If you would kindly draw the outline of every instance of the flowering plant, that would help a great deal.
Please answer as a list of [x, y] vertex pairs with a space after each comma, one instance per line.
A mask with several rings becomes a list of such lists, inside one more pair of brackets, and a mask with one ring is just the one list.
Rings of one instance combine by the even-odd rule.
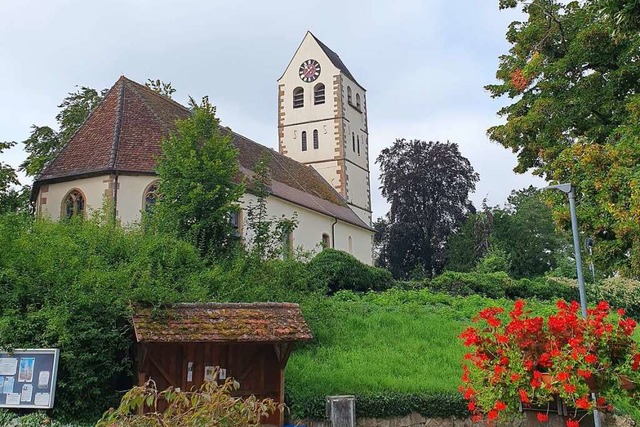
[[[466, 399], [474, 421], [479, 421], [486, 417], [490, 422], [518, 412], [521, 403], [524, 408], [541, 407], [548, 410], [537, 413], [539, 422], [548, 421], [549, 403], [558, 395], [568, 407], [575, 408], [572, 418], [567, 421], [567, 427], [577, 427], [578, 409], [583, 414], [596, 410], [612, 410], [607, 398], [623, 393], [623, 382], [628, 379], [631, 384], [640, 384], [640, 355], [637, 344], [632, 337], [637, 322], [624, 316], [624, 310], [612, 311], [607, 302], [600, 302], [596, 308], [589, 309], [586, 319], [580, 316], [578, 302], [557, 301], [557, 312], [546, 317], [534, 316], [525, 307], [525, 302], [519, 299], [508, 314], [500, 306], [483, 309], [473, 320], [475, 324], [467, 329], [459, 336], [471, 351], [464, 356], [461, 391]], [[599, 396], [595, 402], [591, 398], [591, 393], [597, 391]]]

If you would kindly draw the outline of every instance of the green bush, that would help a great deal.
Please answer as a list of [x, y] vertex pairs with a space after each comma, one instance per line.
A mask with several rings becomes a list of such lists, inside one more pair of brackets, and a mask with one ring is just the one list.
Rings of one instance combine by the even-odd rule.
[[485, 273], [473, 272], [468, 273], [447, 271], [434, 279], [426, 286], [433, 291], [445, 293], [455, 296], [481, 295], [490, 298], [528, 299], [533, 298], [544, 300], [553, 300], [557, 299], [574, 300], [578, 299], [577, 283], [569, 279], [553, 277], [545, 277], [514, 279], [510, 277], [504, 272]]
[[345, 252], [331, 249], [325, 249], [314, 257], [309, 263], [308, 267], [314, 287], [318, 289], [322, 288], [326, 289], [328, 294], [332, 294], [340, 290], [350, 290], [358, 292], [377, 291], [382, 291], [391, 288], [394, 284], [392, 276], [389, 271], [364, 264], [351, 255]]
[[207, 298], [208, 289], [200, 284], [199, 275], [204, 265], [196, 250], [191, 245], [170, 237], [161, 235], [148, 235], [90, 221], [73, 221], [66, 223], [55, 223], [8, 215], [0, 216], [0, 294], [0, 348], [53, 347], [61, 350], [54, 416], [63, 419], [93, 419], [119, 400], [118, 390], [123, 390], [131, 385], [134, 373], [133, 332], [130, 324], [132, 304], [157, 305], [161, 303], [199, 301]]
[[619, 308], [624, 308], [629, 316], [640, 319], [640, 281], [618, 277], [604, 279], [601, 283], [587, 287], [587, 297], [589, 301], [606, 300], [614, 307]]
[[[356, 401], [356, 418], [377, 418], [400, 417], [416, 412], [426, 417], [439, 418], [451, 417], [464, 418], [469, 416], [466, 403], [460, 393], [427, 393], [423, 394], [409, 393], [382, 393], [373, 395], [355, 395]], [[294, 405], [298, 410], [295, 414], [298, 419], [305, 419], [320, 420], [325, 419], [325, 396], [313, 396], [300, 401], [296, 401]]]

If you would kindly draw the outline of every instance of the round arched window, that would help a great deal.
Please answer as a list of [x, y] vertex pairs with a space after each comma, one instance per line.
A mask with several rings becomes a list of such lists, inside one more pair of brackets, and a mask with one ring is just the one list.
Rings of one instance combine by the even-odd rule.
[[83, 194], [77, 189], [72, 189], [63, 200], [62, 208], [63, 214], [66, 218], [70, 218], [74, 216], [84, 216], [85, 210], [85, 198]]

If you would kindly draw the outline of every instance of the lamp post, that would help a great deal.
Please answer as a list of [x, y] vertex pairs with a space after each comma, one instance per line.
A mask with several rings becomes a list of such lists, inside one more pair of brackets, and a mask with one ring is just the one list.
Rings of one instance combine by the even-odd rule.
[[[579, 293], [582, 316], [586, 319], [587, 313], [586, 293], [582, 267], [582, 263], [576, 211], [575, 206], [575, 190], [571, 183], [565, 183], [546, 187], [543, 189], [555, 189], [563, 192], [568, 195], [570, 209], [572, 229], [575, 257], [578, 281]], [[601, 427], [601, 421], [597, 409], [594, 409], [594, 427]], [[596, 395], [592, 392], [592, 397], [595, 402], [596, 399]]]
[[583, 275], [581, 254], [576, 211], [575, 206], [575, 193], [574, 188], [569, 182], [564, 184], [554, 185], [543, 188], [546, 189], [555, 189], [563, 192], [568, 195], [570, 209], [572, 229], [574, 248], [578, 281], [579, 293], [582, 316], [586, 318], [587, 314], [587, 309], [585, 285]]

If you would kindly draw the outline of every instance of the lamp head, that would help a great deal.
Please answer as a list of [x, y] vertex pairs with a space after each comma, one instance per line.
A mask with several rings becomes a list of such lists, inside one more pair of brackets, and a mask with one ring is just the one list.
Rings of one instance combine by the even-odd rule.
[[572, 185], [569, 183], [565, 183], [563, 184], [553, 185], [542, 188], [545, 190], [551, 189], [555, 189], [563, 192], [567, 194], [571, 193]]

